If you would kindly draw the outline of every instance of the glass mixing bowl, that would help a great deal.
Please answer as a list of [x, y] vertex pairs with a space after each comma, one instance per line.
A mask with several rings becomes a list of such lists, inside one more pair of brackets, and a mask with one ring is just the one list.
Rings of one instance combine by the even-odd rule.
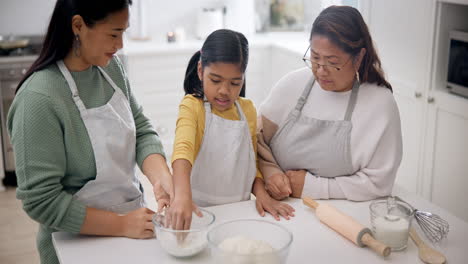
[[207, 245], [207, 234], [208, 228], [212, 225], [215, 220], [215, 215], [209, 211], [199, 208], [203, 215], [201, 218], [194, 213], [192, 215], [191, 229], [187, 230], [175, 230], [170, 227], [165, 227], [165, 217], [164, 212], [155, 214], [152, 219], [155, 228], [156, 236], [162, 248], [168, 253], [176, 257], [187, 257], [192, 256], [202, 251]]
[[208, 233], [207, 239], [211, 249], [211, 253], [214, 263], [233, 264], [285, 264], [291, 244], [293, 240], [293, 235], [288, 229], [278, 224], [264, 220], [245, 219], [243, 220], [236, 220], [223, 223], [212, 228]]

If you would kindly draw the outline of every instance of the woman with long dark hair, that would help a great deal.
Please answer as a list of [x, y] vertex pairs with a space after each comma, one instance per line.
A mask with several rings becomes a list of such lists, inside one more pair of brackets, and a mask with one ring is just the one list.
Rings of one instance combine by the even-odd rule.
[[268, 191], [276, 198], [310, 196], [316, 199], [330, 199], [334, 198], [361, 201], [391, 194], [396, 174], [402, 158], [402, 139], [399, 112], [392, 93], [392, 88], [385, 78], [367, 26], [358, 10], [348, 6], [332, 6], [323, 10], [314, 21], [309, 41], [309, 47], [302, 58], [308, 67], [289, 73], [278, 82], [260, 108], [261, 126], [259, 137], [259, 167], [265, 178]]
[[176, 229], [189, 229], [193, 210], [197, 211], [196, 206], [210, 206], [248, 200], [252, 192], [256, 196], [256, 208], [262, 216], [266, 210], [278, 220], [280, 215], [288, 219], [293, 213], [293, 207], [272, 199], [265, 190], [262, 176], [257, 167], [256, 109], [251, 101], [243, 97], [245, 93], [245, 73], [249, 57], [248, 41], [241, 33], [225, 29], [221, 29], [209, 34], [200, 51], [196, 52], [190, 60], [186, 72], [184, 87], [186, 95], [180, 103], [172, 161], [174, 184], [174, 199], [166, 215], [171, 221], [172, 227]]
[[172, 190], [171, 175], [165, 161], [162, 145], [156, 133], [132, 94], [122, 65], [114, 54], [123, 46], [122, 35], [128, 26], [130, 0], [58, 0], [55, 6], [41, 53], [19, 86], [8, 117], [8, 127], [14, 149], [18, 182], [17, 196], [29, 216], [40, 224], [37, 241], [41, 263], [59, 263], [52, 244], [51, 233], [57, 231], [86, 234], [140, 238], [154, 237], [151, 219], [154, 212], [146, 208], [142, 187], [135, 172], [137, 164], [152, 183], [160, 208], [168, 204]]

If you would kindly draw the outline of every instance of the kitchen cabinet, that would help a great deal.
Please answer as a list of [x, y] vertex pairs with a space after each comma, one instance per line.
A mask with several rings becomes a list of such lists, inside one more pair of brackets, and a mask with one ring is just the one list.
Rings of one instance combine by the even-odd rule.
[[269, 68], [271, 57], [271, 47], [266, 44], [262, 44], [264, 45], [251, 46], [249, 50], [249, 59], [247, 68], [245, 76], [246, 84], [246, 97], [252, 100], [257, 108], [258, 108], [267, 95], [271, 85], [269, 81], [270, 72]]
[[424, 184], [424, 192], [430, 199], [434, 203], [444, 208], [468, 222], [468, 194], [466, 190], [468, 182], [468, 99], [453, 95], [446, 92], [433, 91], [434, 102], [428, 108], [428, 118], [426, 142], [425, 163], [423, 172], [427, 180]]
[[430, 26], [433, 20], [435, 0], [420, 0], [410, 1], [399, 0], [390, 2], [380, 1], [373, 1], [369, 3], [368, 22], [370, 30], [384, 69], [386, 76], [393, 87], [395, 98], [399, 109], [402, 126], [403, 146], [403, 159], [395, 182], [414, 193], [420, 193], [420, 168], [422, 161], [423, 136], [425, 123], [425, 111], [426, 105], [425, 98], [429, 91], [432, 30]]
[[423, 185], [423, 194], [436, 204], [445, 208], [468, 222], [468, 195], [466, 188], [468, 181], [468, 99], [448, 92], [446, 86], [449, 43], [449, 31], [454, 30], [468, 32], [468, 0], [463, 0], [437, 1], [437, 8], [435, 28], [432, 80], [432, 84], [428, 99], [427, 120], [425, 143], [427, 148], [425, 152], [424, 174], [427, 180]]
[[305, 65], [302, 59], [303, 55], [307, 48], [308, 42], [308, 38], [304, 40], [304, 44], [300, 47], [302, 48], [297, 50], [292, 50], [282, 46], [273, 46], [271, 59], [272, 61], [270, 70], [271, 74], [271, 82], [270, 87], [272, 87], [283, 77], [288, 73], [294, 70], [305, 67]]
[[176, 123], [178, 111], [178, 106], [184, 95], [183, 84], [186, 67], [189, 60], [196, 50], [189, 49], [184, 50], [148, 53], [139, 53], [126, 56], [126, 66], [132, 90], [137, 100], [142, 106], [145, 114], [151, 121], [155, 129], [158, 133], [163, 143], [164, 149], [169, 161], [172, 154]]
[[394, 95], [400, 111], [403, 139], [403, 160], [395, 182], [411, 191], [419, 194], [467, 221], [468, 217], [468, 193], [464, 190], [468, 183], [468, 139], [468, 99], [449, 93], [445, 86], [448, 51], [448, 32], [455, 29], [468, 32], [468, 0], [446, 0], [442, 1], [432, 0], [420, 0], [410, 1], [398, 0], [393, 2], [379, 1], [368, 1], [366, 8], [367, 20], [387, 77], [394, 88]]

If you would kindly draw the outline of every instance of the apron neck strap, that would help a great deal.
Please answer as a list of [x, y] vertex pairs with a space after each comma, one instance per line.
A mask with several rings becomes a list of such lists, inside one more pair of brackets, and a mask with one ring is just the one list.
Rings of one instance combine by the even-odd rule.
[[77, 106], [80, 112], [82, 112], [86, 110], [86, 108], [83, 103], [79, 96], [77, 87], [75, 82], [71, 74], [64, 63], [62, 59], [56, 62], [59, 68], [59, 69], [65, 78], [65, 79], [72, 94], [72, 98]]
[[[247, 120], [238, 102], [238, 100], [236, 100], [235, 103], [236, 108], [241, 121]], [[205, 96], [204, 96], [203, 100], [204, 104], [205, 112], [211, 114], [211, 105], [209, 101], [207, 100]]]
[[[72, 94], [72, 97], [80, 112], [82, 112], [86, 110], [86, 108], [84, 104], [79, 96], [78, 90], [75, 82], [70, 72], [64, 63], [63, 60], [58, 60], [57, 64], [61, 72], [65, 78], [68, 84], [68, 86]], [[114, 82], [110, 77], [102, 68], [98, 66], [98, 69], [114, 90], [114, 92], [119, 93], [123, 93]]]
[[353, 86], [349, 101], [348, 100], [348, 104], [344, 120], [346, 121], [350, 121], [355, 107], [357, 101], [357, 97], [360, 85], [359, 81], [355, 80]]
[[[355, 80], [348, 103], [347, 109], [346, 111], [344, 120], [349, 121], [350, 121], [357, 101], [357, 97], [360, 85], [360, 83], [356, 80]], [[311, 77], [304, 89], [302, 93], [300, 98], [299, 98], [295, 107], [295, 110], [301, 112], [305, 104], [310, 93], [315, 82], [315, 78]]]
[[118, 88], [118, 87], [115, 83], [110, 77], [107, 73], [108, 72], [105, 72], [103, 68], [99, 66], [96, 67], [100, 70], [101, 73], [104, 77], [109, 83], [116, 93], [117, 92], [122, 92], [122, 90]]
[[300, 98], [299, 98], [295, 107], [296, 110], [300, 112], [301, 112], [305, 104], [310, 93], [315, 82], [315, 78], [313, 77], [311, 77], [308, 82], [303, 91]]

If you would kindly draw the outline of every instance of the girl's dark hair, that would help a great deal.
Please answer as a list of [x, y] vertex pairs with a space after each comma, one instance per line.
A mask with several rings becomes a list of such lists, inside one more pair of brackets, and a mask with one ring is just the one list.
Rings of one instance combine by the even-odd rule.
[[99, 21], [103, 20], [110, 14], [124, 9], [132, 4], [132, 0], [57, 0], [56, 4], [51, 17], [48, 28], [39, 57], [34, 62], [18, 85], [17, 92], [25, 80], [35, 72], [43, 69], [59, 60], [65, 59], [65, 57], [72, 48], [74, 36], [72, 29], [72, 17], [75, 15], [80, 15], [88, 27], [92, 27]]
[[[221, 29], [213, 32], [208, 36], [203, 45], [201, 50], [196, 52], [189, 61], [185, 76], [184, 85], [185, 95], [190, 94], [198, 98], [203, 98], [204, 96], [202, 83], [199, 78], [197, 69], [199, 60], [201, 62], [201, 66], [204, 67], [217, 62], [238, 64], [242, 73], [245, 73], [248, 61], [249, 50], [248, 46], [248, 42], [244, 35], [241, 33], [226, 29]], [[244, 77], [243, 87], [241, 89], [240, 96], [245, 97], [246, 82]]]
[[330, 6], [322, 11], [315, 20], [312, 27], [310, 38], [315, 34], [324, 36], [347, 53], [356, 58], [362, 48], [367, 49], [359, 69], [359, 77], [361, 82], [375, 83], [380, 86], [384, 86], [392, 90], [392, 87], [385, 78], [381, 63], [373, 44], [368, 28], [358, 10], [349, 6]]

